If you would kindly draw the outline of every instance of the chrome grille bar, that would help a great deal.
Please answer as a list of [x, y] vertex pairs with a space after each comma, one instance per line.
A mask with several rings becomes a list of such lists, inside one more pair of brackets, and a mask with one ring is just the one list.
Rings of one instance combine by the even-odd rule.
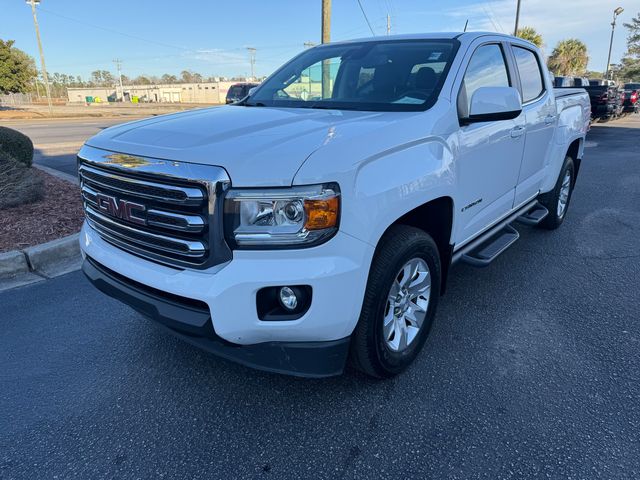
[[90, 167], [82, 164], [79, 168], [79, 173], [83, 182], [99, 188], [111, 190], [120, 193], [128, 194], [139, 198], [152, 199], [160, 202], [185, 205], [199, 205], [204, 199], [204, 194], [200, 189], [196, 188], [184, 187], [162, 184], [139, 179], [134, 179]]
[[88, 218], [92, 221], [92, 225], [97, 225], [99, 230], [105, 231], [111, 236], [117, 237], [122, 241], [134, 244], [140, 244], [155, 249], [176, 254], [192, 257], [201, 257], [205, 254], [206, 249], [203, 243], [198, 241], [189, 241], [148, 232], [127, 226], [121, 223], [114, 221], [94, 210], [91, 206], [87, 206], [85, 212]]
[[[191, 215], [161, 210], [151, 209], [146, 212], [147, 225], [160, 227], [181, 232], [202, 232], [205, 226], [203, 218], [199, 215]], [[85, 184], [81, 190], [84, 201], [91, 205], [95, 211], [99, 211], [99, 207], [96, 198], [98, 192], [92, 188]]]

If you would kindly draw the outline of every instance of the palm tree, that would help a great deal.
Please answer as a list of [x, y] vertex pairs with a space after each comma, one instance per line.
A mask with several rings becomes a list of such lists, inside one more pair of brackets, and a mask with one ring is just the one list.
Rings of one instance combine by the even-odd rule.
[[543, 44], [543, 40], [541, 35], [532, 27], [522, 27], [517, 30], [516, 36], [532, 43], [538, 47], [538, 48], [542, 48]]
[[555, 75], [564, 76], [574, 76], [582, 75], [586, 70], [589, 58], [587, 52], [587, 47], [583, 42], [577, 39], [568, 39], [558, 42], [547, 62], [549, 68]]

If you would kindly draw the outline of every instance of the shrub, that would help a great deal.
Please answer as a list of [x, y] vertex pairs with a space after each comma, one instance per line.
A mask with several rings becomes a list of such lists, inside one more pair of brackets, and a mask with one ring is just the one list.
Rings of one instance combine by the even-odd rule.
[[0, 209], [12, 207], [27, 203], [31, 203], [42, 199], [44, 195], [44, 181], [41, 175], [32, 168], [26, 166], [21, 162], [16, 160], [5, 152], [0, 150]]
[[0, 127], [0, 151], [5, 152], [18, 161], [27, 167], [31, 167], [34, 153], [33, 143], [29, 137], [15, 130], [5, 127]]

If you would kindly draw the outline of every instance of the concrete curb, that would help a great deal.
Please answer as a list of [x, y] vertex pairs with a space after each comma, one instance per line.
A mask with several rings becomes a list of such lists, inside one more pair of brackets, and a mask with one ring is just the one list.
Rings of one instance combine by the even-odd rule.
[[29, 267], [26, 256], [20, 251], [11, 251], [0, 254], [0, 278], [10, 277], [29, 272]]
[[51, 175], [57, 178], [67, 181], [76, 185], [79, 185], [79, 179], [74, 176], [57, 170], [49, 167], [33, 163], [33, 167], [38, 169]]
[[79, 244], [79, 233], [78, 233], [19, 251], [17, 250], [0, 254], [0, 291], [7, 290], [14, 287], [28, 284], [59, 276], [79, 269], [81, 265], [81, 258]]
[[29, 264], [31, 270], [48, 278], [60, 275], [77, 269], [80, 265], [79, 233], [68, 236], [23, 250]]

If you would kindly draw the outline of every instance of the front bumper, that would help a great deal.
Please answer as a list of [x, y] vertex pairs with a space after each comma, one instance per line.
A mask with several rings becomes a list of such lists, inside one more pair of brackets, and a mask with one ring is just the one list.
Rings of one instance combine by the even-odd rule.
[[212, 327], [211, 317], [206, 304], [156, 290], [128, 279], [110, 270], [89, 257], [85, 257], [82, 267], [83, 271], [92, 284], [104, 293], [126, 304], [165, 327], [172, 333], [187, 342], [221, 357], [250, 367], [272, 372], [307, 377], [325, 377], [342, 373], [348, 353], [350, 337], [332, 341], [316, 342], [268, 342], [251, 345], [235, 345], [225, 341], [216, 335]]
[[[122, 250], [105, 241], [85, 222], [80, 235], [80, 244], [83, 254], [130, 284], [154, 290], [162, 300], [179, 297], [198, 304], [201, 314], [197, 322], [189, 320], [183, 309], [177, 310], [163, 306], [163, 323], [176, 331], [201, 338], [207, 337], [202, 330], [193, 330], [194, 325], [215, 335], [215, 340], [234, 347], [247, 346], [263, 349], [266, 344], [276, 344], [276, 348], [289, 355], [293, 343], [297, 350], [305, 347], [298, 344], [340, 342], [350, 336], [359, 318], [374, 247], [340, 231], [325, 244], [306, 249], [278, 250], [235, 250], [231, 261], [203, 270], [176, 269], [149, 261]], [[298, 319], [286, 321], [263, 321], [259, 319], [256, 307], [256, 294], [261, 288], [284, 285], [309, 285], [312, 290], [312, 302], [307, 312]], [[153, 307], [149, 316], [156, 318]], [[287, 344], [287, 349], [282, 350], [282, 344]]]

